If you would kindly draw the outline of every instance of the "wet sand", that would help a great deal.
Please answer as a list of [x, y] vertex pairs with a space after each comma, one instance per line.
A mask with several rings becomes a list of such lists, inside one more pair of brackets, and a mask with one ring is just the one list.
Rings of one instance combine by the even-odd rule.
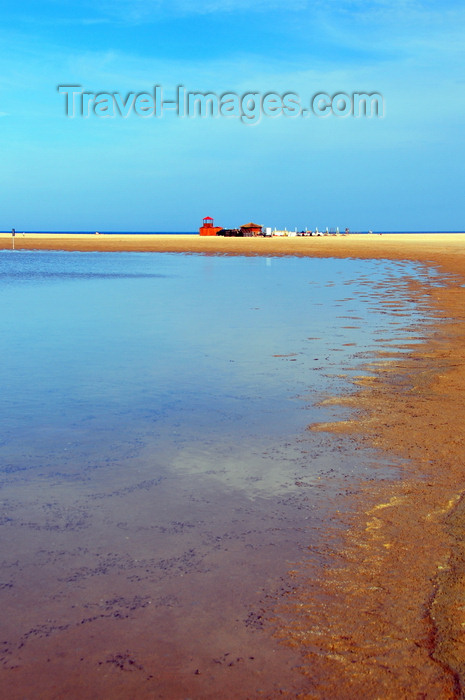
[[[411, 297], [433, 310], [438, 321], [422, 342], [410, 348], [383, 350], [357, 381], [356, 394], [332, 400], [354, 407], [354, 420], [335, 424], [311, 426], [311, 430], [333, 432], [335, 441], [351, 435], [358, 444], [377, 447], [381, 454], [392, 453], [402, 460], [402, 479], [341, 485], [340, 507], [335, 511], [319, 553], [326, 564], [316, 577], [310, 561], [296, 566], [293, 592], [278, 607], [278, 637], [286, 644], [303, 652], [305, 661], [301, 670], [306, 678], [306, 689], [297, 696], [303, 698], [450, 698], [461, 697], [465, 686], [465, 503], [463, 499], [465, 476], [463, 412], [462, 405], [465, 382], [465, 301], [465, 234], [356, 236], [267, 239], [222, 239], [191, 236], [39, 236], [17, 234], [14, 247], [31, 249], [156, 251], [246, 255], [299, 255], [412, 260], [435, 266], [441, 273], [442, 286], [411, 283]], [[396, 295], [385, 289], [386, 313], [396, 313]], [[2, 236], [0, 246], [11, 248], [11, 236]]]

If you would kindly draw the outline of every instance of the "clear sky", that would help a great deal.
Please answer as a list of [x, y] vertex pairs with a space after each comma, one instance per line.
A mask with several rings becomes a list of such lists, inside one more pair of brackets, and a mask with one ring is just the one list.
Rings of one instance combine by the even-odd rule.
[[[251, 220], [271, 227], [348, 227], [353, 230], [464, 230], [465, 150], [465, 5], [459, 0], [153, 0], [5, 0], [0, 11], [0, 230], [196, 231], [203, 216], [210, 215], [223, 227], [235, 227]], [[89, 93], [153, 93], [155, 84], [163, 87], [165, 100], [173, 97], [178, 84], [192, 92], [297, 94], [305, 106], [316, 93], [378, 92], [384, 96], [384, 118], [324, 117], [264, 116], [255, 124], [245, 123], [239, 116], [181, 117], [166, 109], [161, 117], [145, 116], [65, 116], [65, 96], [56, 90], [59, 85], [79, 85]]]

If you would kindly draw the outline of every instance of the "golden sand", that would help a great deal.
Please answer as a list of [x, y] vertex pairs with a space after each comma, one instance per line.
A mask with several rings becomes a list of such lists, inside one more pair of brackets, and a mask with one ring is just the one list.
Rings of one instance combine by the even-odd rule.
[[[345, 497], [352, 505], [334, 516], [347, 525], [342, 543], [328, 544], [328, 567], [316, 581], [303, 565], [295, 574], [295, 592], [283, 608], [279, 635], [286, 643], [301, 649], [305, 659], [303, 670], [308, 679], [308, 693], [300, 697], [341, 699], [460, 698], [465, 691], [465, 451], [464, 405], [465, 385], [465, 234], [402, 234], [329, 236], [300, 238], [225, 238], [174, 235], [134, 236], [16, 234], [16, 249], [148, 251], [244, 255], [379, 258], [416, 261], [435, 266], [443, 275], [443, 286], [435, 288], [412, 282], [410, 294], [435, 312], [439, 319], [429, 338], [407, 353], [393, 352], [389, 358], [370, 366], [370, 378], [359, 378], [358, 392], [349, 400], [354, 409], [354, 419], [338, 426], [325, 425], [312, 428], [350, 432], [361, 443], [391, 452], [404, 459], [403, 478], [397, 481], [369, 481]], [[11, 235], [0, 233], [0, 247], [11, 248]]]
[[[15, 249], [77, 250], [82, 251], [140, 251], [177, 252], [246, 255], [306, 255], [322, 257], [349, 257], [405, 259], [443, 263], [447, 259], [451, 265], [455, 256], [463, 256], [465, 249], [465, 234], [355, 234], [331, 236], [252, 238], [203, 237], [185, 234], [175, 235], [133, 235], [43, 234], [27, 234], [17, 233], [15, 239]], [[11, 248], [11, 233], [0, 233], [0, 247]]]

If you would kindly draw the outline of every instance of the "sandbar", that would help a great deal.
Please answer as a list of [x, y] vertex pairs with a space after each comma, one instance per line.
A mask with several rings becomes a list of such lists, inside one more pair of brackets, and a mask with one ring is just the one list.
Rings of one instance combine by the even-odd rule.
[[[186, 234], [118, 234], [102, 235], [62, 233], [29, 233], [25, 234], [15, 233], [15, 249], [42, 250], [174, 252], [233, 255], [291, 255], [319, 257], [344, 257], [406, 259], [429, 263], [447, 264], [448, 269], [460, 271], [465, 255], [465, 233], [363, 234], [336, 235], [304, 237], [239, 238], [209, 237]], [[0, 248], [12, 248], [11, 233], [0, 233]]]

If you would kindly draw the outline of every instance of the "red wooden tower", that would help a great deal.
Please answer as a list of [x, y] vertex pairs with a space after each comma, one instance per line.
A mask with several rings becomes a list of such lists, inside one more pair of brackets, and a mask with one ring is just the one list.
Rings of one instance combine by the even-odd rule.
[[199, 230], [199, 234], [202, 236], [215, 236], [218, 231], [222, 230], [222, 227], [214, 227], [214, 219], [208, 216], [203, 219], [203, 223]]

